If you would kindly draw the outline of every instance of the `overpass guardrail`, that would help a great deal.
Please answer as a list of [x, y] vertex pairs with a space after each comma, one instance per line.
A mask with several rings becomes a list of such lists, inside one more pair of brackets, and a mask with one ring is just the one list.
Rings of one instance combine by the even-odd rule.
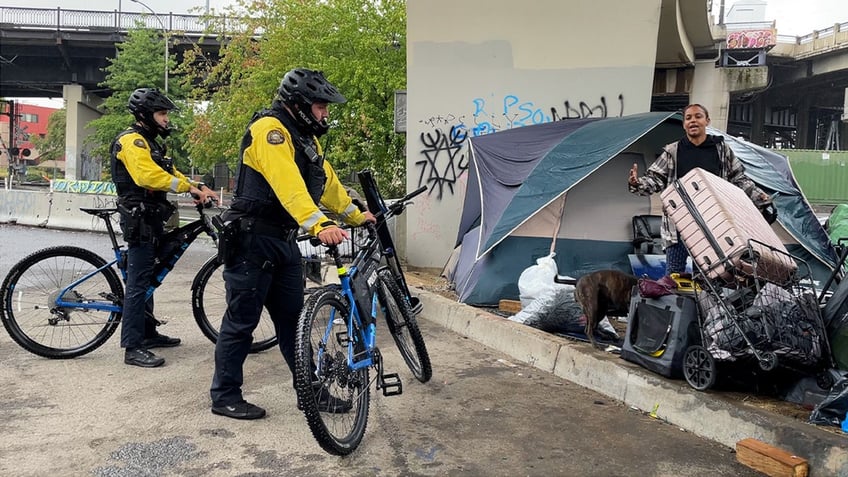
[[0, 6], [0, 27], [5, 28], [40, 28], [58, 31], [106, 31], [124, 32], [141, 26], [145, 28], [193, 34], [224, 33], [245, 31], [246, 23], [243, 18], [231, 16], [212, 16], [166, 13], [158, 14], [117, 11], [101, 11], [62, 9], [26, 8]]

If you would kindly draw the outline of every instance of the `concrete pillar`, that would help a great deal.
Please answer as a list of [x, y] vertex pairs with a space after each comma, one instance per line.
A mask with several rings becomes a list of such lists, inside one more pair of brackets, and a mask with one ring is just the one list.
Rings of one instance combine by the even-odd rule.
[[75, 180], [100, 180], [101, 158], [93, 158], [89, 153], [90, 146], [85, 146], [85, 138], [94, 132], [87, 127], [88, 123], [102, 115], [97, 108], [103, 100], [94, 95], [85, 92], [80, 84], [63, 85], [63, 95], [66, 106], [66, 144], [65, 148], [66, 164], [66, 179]]
[[727, 88], [720, 68], [715, 67], [715, 60], [696, 61], [689, 103], [699, 103], [706, 107], [710, 113], [711, 126], [722, 131], [727, 131], [730, 101], [730, 95]]
[[761, 146], [764, 146], [765, 138], [764, 130], [765, 112], [766, 108], [764, 98], [764, 96], [760, 95], [755, 100], [752, 105], [751, 126], [751, 136], [748, 141]]
[[810, 115], [810, 105], [809, 96], [803, 95], [800, 99], [796, 116], [797, 120], [795, 149], [810, 149], [814, 147], [813, 135], [814, 131], [811, 132]]
[[844, 93], [843, 103], [844, 103], [840, 132], [840, 150], [848, 150], [848, 88], [845, 88]]

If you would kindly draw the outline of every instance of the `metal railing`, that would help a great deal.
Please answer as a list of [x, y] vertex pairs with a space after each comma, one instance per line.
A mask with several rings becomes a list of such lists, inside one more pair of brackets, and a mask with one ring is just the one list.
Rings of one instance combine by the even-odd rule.
[[208, 16], [166, 13], [154, 15], [147, 13], [108, 11], [72, 10], [59, 8], [53, 9], [8, 7], [0, 6], [0, 27], [5, 29], [14, 28], [22, 28], [49, 29], [59, 31], [108, 31], [123, 32], [140, 27], [161, 30], [162, 26], [156, 16], [162, 19], [165, 29], [171, 32], [181, 32], [186, 34], [225, 33], [244, 31], [245, 23], [241, 18], [224, 16], [206, 17]]
[[848, 22], [836, 24], [830, 27], [820, 30], [816, 30], [812, 33], [803, 36], [777, 35], [777, 39], [778, 43], [790, 43], [800, 45], [810, 43], [818, 39], [823, 39], [834, 36], [840, 32], [848, 32]]

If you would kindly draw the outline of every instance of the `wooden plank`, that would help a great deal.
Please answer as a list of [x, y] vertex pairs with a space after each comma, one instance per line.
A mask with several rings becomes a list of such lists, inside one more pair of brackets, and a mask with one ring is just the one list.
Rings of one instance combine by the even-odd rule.
[[808, 477], [808, 464], [807, 460], [753, 438], [747, 438], [736, 443], [737, 461], [753, 469], [764, 473], [770, 477]]
[[521, 309], [521, 302], [517, 300], [509, 300], [503, 299], [499, 301], [499, 310], [506, 313], [510, 313], [514, 314], [518, 313]]

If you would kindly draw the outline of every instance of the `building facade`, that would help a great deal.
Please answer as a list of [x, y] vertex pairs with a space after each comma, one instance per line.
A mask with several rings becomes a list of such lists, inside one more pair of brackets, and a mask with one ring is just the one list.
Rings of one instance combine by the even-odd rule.
[[[0, 103], [0, 168], [8, 171], [10, 164], [14, 166], [27, 167], [38, 165], [40, 161], [40, 154], [32, 142], [33, 137], [46, 138], [49, 117], [58, 109], [28, 104], [4, 99]], [[14, 115], [14, 121], [11, 120]]]

